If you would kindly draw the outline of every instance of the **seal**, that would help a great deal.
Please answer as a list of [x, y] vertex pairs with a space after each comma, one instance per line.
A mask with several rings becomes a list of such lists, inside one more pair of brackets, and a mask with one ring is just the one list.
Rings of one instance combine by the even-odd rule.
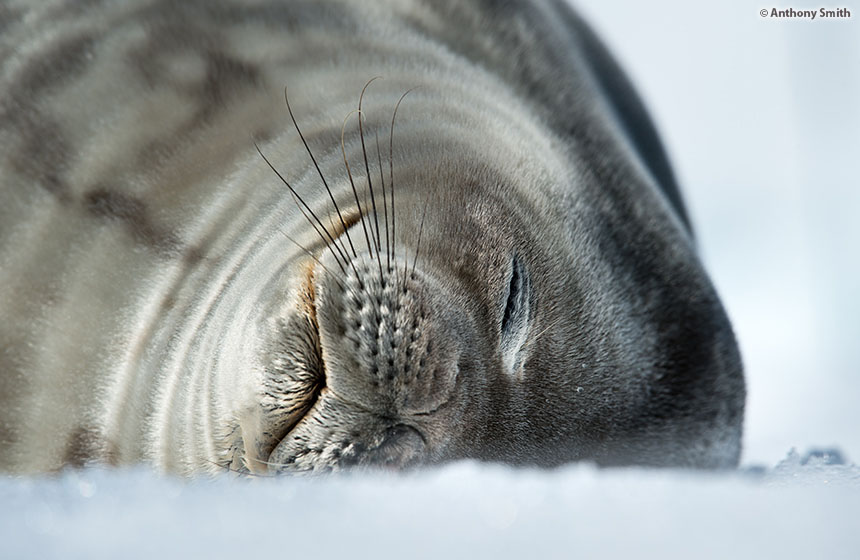
[[586, 24], [562, 1], [426, 0], [243, 2], [137, 0], [96, 5], [58, 2], [5, 9], [0, 40], [0, 380], [0, 469], [40, 473], [69, 465], [146, 463], [169, 472], [321, 472], [359, 467], [405, 468], [467, 458], [521, 465], [555, 466], [569, 461], [711, 468], [733, 467], [739, 459], [745, 390], [741, 362], [729, 321], [700, 262], [676, 183], [651, 121], [624, 75]]

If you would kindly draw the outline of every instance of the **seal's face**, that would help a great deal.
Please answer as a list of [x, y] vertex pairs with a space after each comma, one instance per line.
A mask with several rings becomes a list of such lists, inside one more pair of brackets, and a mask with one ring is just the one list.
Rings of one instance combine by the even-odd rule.
[[[515, 171], [455, 161], [404, 178], [397, 204], [387, 210], [398, 217], [396, 233], [382, 217], [377, 227], [372, 215], [354, 216], [334, 244], [321, 244], [294, 291], [281, 333], [281, 348], [273, 353], [274, 373], [267, 377], [264, 437], [257, 436], [256, 462], [272, 471], [321, 471], [359, 466], [400, 468], [461, 458], [548, 465], [584, 458], [608, 464], [636, 461], [657, 463], [672, 441], [671, 414], [690, 405], [683, 379], [706, 370], [720, 341], [707, 331], [712, 291], [683, 243], [667, 243], [654, 224], [629, 215], [622, 231], [609, 235], [619, 217], [611, 206], [569, 204], [555, 194], [570, 185], [537, 189], [521, 183]], [[677, 321], [697, 323], [703, 332], [679, 332]], [[651, 253], [622, 252], [638, 243], [650, 247]], [[702, 430], [711, 429], [711, 411], [703, 410]], [[582, 197], [594, 188], [588, 179], [581, 179]]]
[[[376, 242], [374, 220], [351, 211], [347, 231], [330, 244], [320, 243], [292, 290], [267, 379], [264, 402], [266, 420], [249, 466], [266, 464], [273, 471], [315, 471], [357, 466], [401, 467], [467, 457], [514, 461], [518, 451], [505, 452], [524, 433], [523, 388], [529, 378], [529, 359], [541, 346], [535, 343], [546, 333], [551, 314], [537, 312], [539, 293], [533, 289], [532, 263], [544, 262], [563, 267], [565, 261], [540, 252], [528, 232], [541, 222], [557, 219], [552, 212], [542, 213], [506, 184], [506, 178], [482, 168], [464, 177], [462, 168], [453, 173], [443, 165], [433, 173], [405, 179], [397, 205], [388, 210], [400, 221], [379, 226], [379, 246]], [[537, 265], [538, 279], [548, 273]], [[363, 234], [369, 228], [369, 246]], [[462, 211], [450, 213], [452, 204]]]
[[[497, 452], [499, 436], [513, 443], [511, 432], [522, 419], [515, 401], [520, 401], [533, 315], [529, 260], [533, 259], [520, 201], [505, 195], [499, 178], [477, 177], [464, 183], [462, 173], [445, 175], [443, 171], [435, 173], [433, 190], [408, 181], [392, 215], [398, 216], [397, 230], [382, 224], [377, 247], [373, 218], [353, 219], [346, 233], [315, 254], [294, 294], [275, 356], [279, 370], [267, 378], [267, 419], [257, 462], [267, 464], [270, 470], [315, 471], [357, 466], [404, 467], [465, 457], [511, 459]], [[447, 209], [454, 201], [462, 211], [453, 216]], [[363, 228], [369, 227], [370, 246], [365, 243]], [[350, 246], [359, 245], [354, 256]]]

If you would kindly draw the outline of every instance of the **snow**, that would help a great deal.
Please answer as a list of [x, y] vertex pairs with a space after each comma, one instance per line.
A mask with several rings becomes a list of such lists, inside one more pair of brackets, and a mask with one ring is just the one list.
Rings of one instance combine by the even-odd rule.
[[419, 558], [569, 558], [573, 557], [718, 558], [856, 558], [860, 547], [857, 507], [860, 502], [860, 467], [828, 463], [827, 458], [807, 460], [794, 453], [772, 470], [750, 469], [727, 473], [625, 469], [599, 470], [589, 465], [574, 465], [553, 471], [523, 470], [467, 462], [401, 476], [366, 473], [326, 478], [219, 478], [191, 481], [162, 477], [146, 470], [103, 470], [71, 471], [54, 478], [0, 479], [0, 558], [128, 559], [162, 557], [264, 558], [273, 555], [286, 557]]
[[[696, 5], [680, 0], [581, 0], [577, 5], [619, 57], [652, 110], [670, 152], [695, 223], [702, 255], [732, 318], [746, 363], [749, 392], [743, 469], [727, 473], [610, 469], [575, 464], [552, 472], [467, 463], [401, 476], [362, 473], [322, 479], [305, 478], [178, 480], [144, 470], [90, 470], [40, 478], [0, 478], [0, 559], [35, 558], [269, 557], [348, 556], [358, 558], [572, 558], [860, 558], [860, 469], [848, 462], [860, 456], [860, 333], [859, 260], [860, 217], [860, 104], [860, 2], [842, 2], [853, 14], [849, 21], [772, 21], [757, 15], [767, 5], [741, 0]], [[835, 445], [844, 451], [804, 455], [785, 451]]]

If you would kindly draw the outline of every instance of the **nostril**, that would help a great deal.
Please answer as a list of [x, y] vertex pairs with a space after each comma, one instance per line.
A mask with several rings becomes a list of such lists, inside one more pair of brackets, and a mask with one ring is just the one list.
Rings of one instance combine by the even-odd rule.
[[417, 465], [425, 451], [426, 445], [424, 438], [415, 428], [402, 424], [398, 424], [387, 429], [381, 444], [366, 455], [367, 465], [393, 469], [401, 469]]

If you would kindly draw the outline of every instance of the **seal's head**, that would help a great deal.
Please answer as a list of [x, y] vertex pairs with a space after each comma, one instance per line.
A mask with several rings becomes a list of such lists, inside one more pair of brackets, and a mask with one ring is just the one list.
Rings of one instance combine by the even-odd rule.
[[[401, 159], [390, 158], [387, 195], [381, 166], [375, 192], [365, 144], [364, 111], [359, 111], [359, 142], [341, 146], [348, 179], [332, 185], [325, 214], [305, 217], [318, 236], [302, 266], [291, 266], [293, 273], [268, 356], [259, 416], [242, 427], [243, 465], [253, 471], [319, 471], [354, 466], [402, 467], [465, 458], [535, 465], [554, 465], [573, 460], [591, 460], [601, 464], [641, 464], [710, 467], [733, 466], [738, 460], [744, 392], [740, 362], [728, 320], [700, 264], [684, 221], [623, 148], [608, 148], [598, 156], [576, 144], [564, 143], [526, 117], [529, 111], [511, 102], [507, 121], [481, 111], [464, 116], [431, 92], [420, 99], [432, 108], [417, 114], [398, 142]], [[363, 157], [365, 182], [353, 180], [347, 153]], [[490, 142], [482, 132], [500, 127]]]
[[[395, 242], [380, 225], [377, 244], [373, 218], [356, 219], [336, 242], [345, 261], [332, 249], [309, 264], [300, 290], [302, 297], [285, 326], [280, 370], [268, 380], [280, 400], [269, 404], [278, 421], [258, 456], [274, 471], [319, 471], [355, 466], [403, 467], [466, 458], [545, 466], [584, 458], [604, 464], [634, 463], [721, 466], [736, 461], [738, 451], [725, 442], [733, 413], [723, 396], [734, 389], [725, 380], [723, 354], [730, 364], [734, 343], [719, 314], [719, 305], [687, 242], [651, 224], [610, 232], [613, 208], [601, 217], [593, 205], [562, 206], [548, 188], [540, 194], [526, 188], [518, 174], [443, 165], [413, 179], [434, 189], [406, 188], [394, 211], [398, 218]], [[353, 255], [344, 239], [348, 236], [361, 248]], [[651, 249], [640, 253], [638, 243]]]

